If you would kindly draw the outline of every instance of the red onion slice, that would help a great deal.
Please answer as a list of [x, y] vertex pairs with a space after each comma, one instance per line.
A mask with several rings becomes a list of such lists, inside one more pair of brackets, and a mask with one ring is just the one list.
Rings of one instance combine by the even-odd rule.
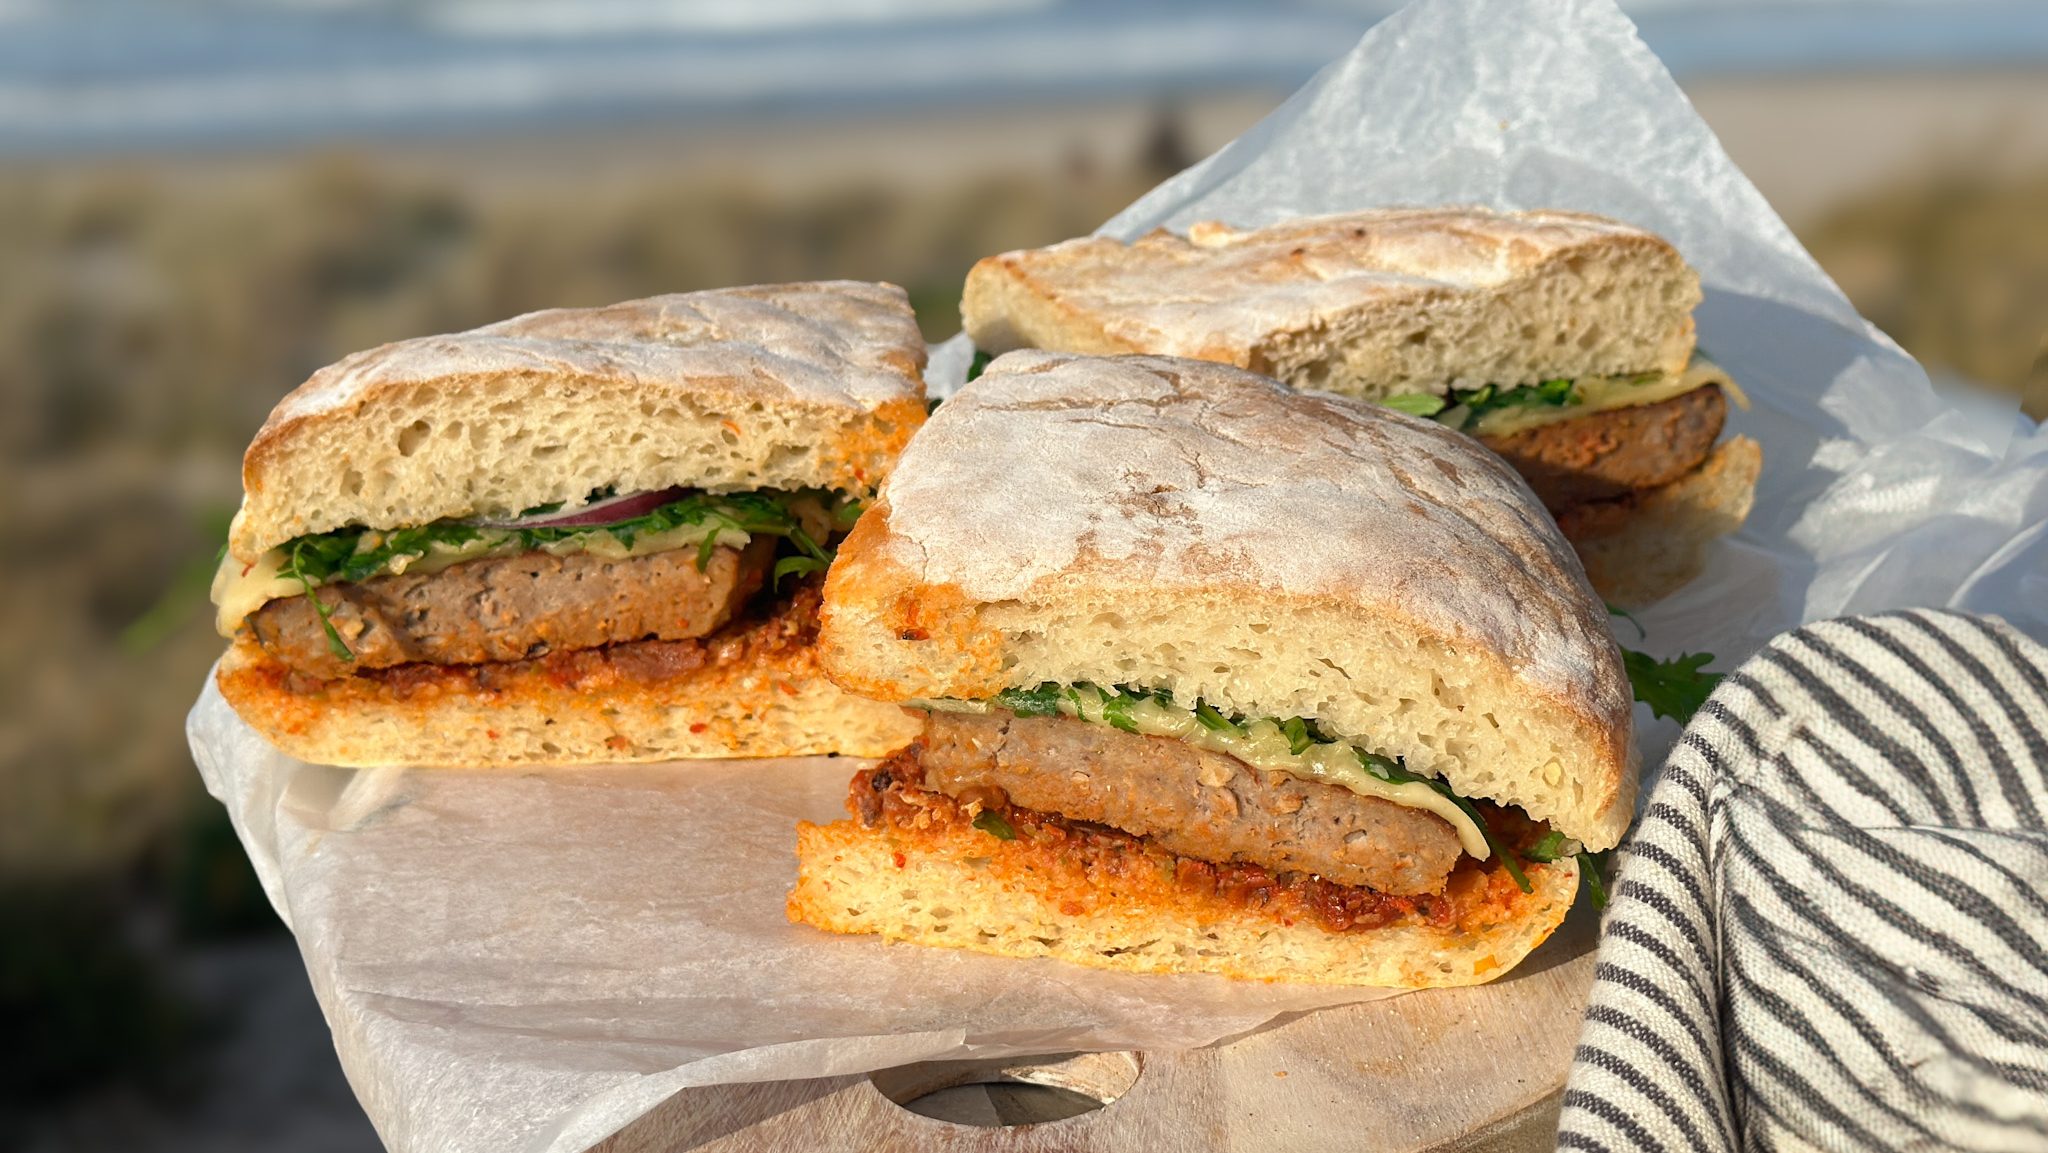
[[607, 498], [568, 511], [499, 520], [479, 520], [471, 522], [488, 527], [511, 528], [569, 527], [608, 524], [637, 517], [686, 496], [689, 491], [681, 486], [667, 489]]

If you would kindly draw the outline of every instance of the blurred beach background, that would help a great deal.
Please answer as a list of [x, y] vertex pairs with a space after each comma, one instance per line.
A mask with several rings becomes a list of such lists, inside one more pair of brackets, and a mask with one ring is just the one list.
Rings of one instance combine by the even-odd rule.
[[[908, 288], [930, 340], [956, 332], [960, 279], [977, 256], [1086, 233], [1140, 193], [1252, 124], [1394, 6], [1341, 0], [1276, 3], [1038, 0], [446, 0], [0, 0], [0, 532], [0, 638], [0, 1148], [38, 1150], [374, 1150], [377, 1142], [343, 1080], [296, 954], [186, 755], [181, 720], [219, 648], [205, 600], [214, 557], [239, 495], [239, 453], [278, 395], [349, 350], [525, 312], [736, 283], [837, 276], [890, 279]], [[2015, 395], [2034, 418], [2048, 416], [2048, 5], [1987, 0], [1646, 0], [1627, 6], [1725, 144], [1863, 312], [1955, 387]]]

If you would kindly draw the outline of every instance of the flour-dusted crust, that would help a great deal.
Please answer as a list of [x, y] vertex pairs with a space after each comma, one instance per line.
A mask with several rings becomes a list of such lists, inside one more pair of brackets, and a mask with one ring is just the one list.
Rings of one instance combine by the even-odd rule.
[[1517, 804], [1597, 847], [1615, 844], [1633, 812], [1634, 770], [1630, 693], [1604, 611], [1574, 556], [1523, 481], [1477, 444], [1430, 422], [1335, 397], [1300, 394], [1248, 372], [1195, 360], [1018, 352], [1003, 357], [934, 415], [846, 542], [828, 579], [820, 642], [826, 674], [849, 690], [889, 701], [926, 697], [984, 698], [1007, 686], [1083, 680], [1156, 686], [1253, 715], [1306, 716], [1446, 779], [1462, 793]]
[[298, 535], [356, 524], [383, 529], [469, 515], [506, 515], [554, 501], [580, 501], [593, 489], [654, 490], [681, 484], [720, 490], [817, 487], [870, 492], [922, 420], [925, 347], [903, 290], [890, 284], [838, 281], [739, 288], [671, 295], [598, 308], [538, 312], [463, 333], [408, 340], [355, 354], [317, 373], [278, 404], [244, 456], [244, 502], [231, 531], [232, 552], [245, 560]]
[[1701, 298], [1697, 277], [1668, 243], [1647, 231], [1604, 217], [1561, 211], [1499, 212], [1480, 207], [1375, 210], [1298, 220], [1245, 231], [1215, 221], [1194, 225], [1185, 238], [1161, 230], [1129, 244], [1099, 236], [982, 259], [969, 274], [962, 305], [966, 330], [978, 347], [994, 353], [1024, 347], [1087, 353], [1147, 353], [1193, 357], [1246, 367], [1293, 385], [1367, 397], [1491, 384], [1520, 385], [1551, 378], [1683, 369], [1694, 347], [1692, 310]]

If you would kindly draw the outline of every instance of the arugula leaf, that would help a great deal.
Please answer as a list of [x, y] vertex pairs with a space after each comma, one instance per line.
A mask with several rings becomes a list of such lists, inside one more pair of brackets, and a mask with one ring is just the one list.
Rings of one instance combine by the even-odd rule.
[[1357, 756], [1362, 766], [1375, 776], [1390, 783], [1401, 784], [1418, 782], [1428, 786], [1453, 803], [1472, 821], [1493, 854], [1497, 856], [1513, 881], [1523, 893], [1531, 893], [1533, 888], [1512, 850], [1496, 836], [1472, 802], [1453, 792], [1447, 783], [1432, 777], [1426, 777], [1407, 771], [1404, 762], [1358, 749]]
[[[994, 358], [992, 354], [978, 349], [973, 357], [965, 378], [965, 382], [972, 382], [980, 376]], [[934, 401], [932, 407], [936, 408], [938, 401]]]
[[1174, 707], [1173, 693], [1164, 689], [1150, 689], [1140, 686], [1128, 684], [1119, 684], [1115, 686], [1115, 691], [1136, 701], [1148, 699], [1163, 707]]
[[1609, 898], [1603, 875], [1611, 850], [1599, 852], [1580, 851], [1577, 855], [1582, 875], [1589, 891], [1593, 906], [1597, 910], [1605, 908]]
[[1199, 700], [1194, 711], [1197, 719], [1204, 727], [1213, 731], [1242, 733], [1241, 727], [1225, 717], [1212, 706]]
[[1704, 666], [1715, 659], [1711, 653], [1683, 654], [1662, 662], [1642, 652], [1623, 648], [1624, 664], [1635, 698], [1650, 707], [1654, 715], [1688, 724], [1726, 674], [1704, 671]]
[[1008, 688], [995, 695], [994, 703], [1020, 716], [1028, 717], [1061, 716], [1060, 703], [1063, 693], [1062, 687], [1055, 682], [1043, 682], [1034, 689]]
[[778, 591], [782, 580], [793, 573], [805, 575], [825, 571], [829, 563], [809, 556], [785, 556], [777, 561], [772, 570], [771, 577], [771, 586]]
[[[345, 662], [353, 662], [356, 656], [343, 640], [331, 622], [331, 609], [315, 594], [316, 580], [309, 575], [306, 566], [309, 561], [305, 552], [310, 545], [306, 538], [300, 538], [293, 546], [287, 563], [280, 568], [280, 575], [288, 579], [295, 579], [311, 602], [321, 623], [332, 655]], [[317, 550], [310, 563], [321, 563], [322, 556]]]
[[486, 552], [500, 549], [526, 551], [575, 538], [607, 532], [629, 549], [638, 538], [693, 524], [709, 524], [712, 530], [698, 548], [698, 567], [707, 568], [721, 535], [728, 529], [753, 535], [783, 536], [803, 555], [830, 563], [831, 554], [808, 537], [780, 497], [756, 493], [698, 494], [686, 496], [635, 517], [602, 525], [540, 526], [501, 528], [447, 520], [389, 531], [348, 528], [299, 537], [283, 546], [289, 558], [280, 575], [316, 586], [336, 582], [361, 582], [391, 570], [400, 560], [418, 560], [440, 547], [461, 548], [483, 541]]
[[834, 508], [831, 515], [834, 528], [843, 532], [851, 529], [866, 508], [866, 502], [856, 498], [850, 498], [842, 501]]
[[971, 821], [974, 827], [1004, 841], [1016, 840], [1016, 834], [1013, 828], [1001, 814], [993, 810], [984, 809]]
[[1434, 416], [1444, 410], [1449, 403], [1444, 397], [1422, 393], [1408, 393], [1382, 398], [1379, 403], [1387, 407], [1409, 414], [1424, 417]]
[[1526, 859], [1543, 863], [1553, 862], [1567, 856], [1575, 855], [1579, 850], [1575, 841], [1556, 830], [1551, 830], [1535, 845], [1526, 849], [1523, 855]]
[[1098, 689], [1102, 697], [1102, 713], [1104, 721], [1122, 731], [1135, 734], [1140, 731], [1132, 713], [1133, 701], [1130, 697]]
[[1490, 384], [1474, 389], [1450, 389], [1445, 397], [1415, 392], [1381, 398], [1380, 404], [1409, 414], [1433, 418], [1454, 428], [1461, 428], [1483, 415], [1503, 409], [1538, 406], [1567, 406], [1581, 403], [1574, 390], [1574, 381], [1568, 378], [1555, 378], [1525, 387], [1504, 388]]
[[1504, 389], [1490, 384], [1475, 390], [1452, 389], [1451, 401], [1467, 408], [1472, 419], [1500, 409], [1540, 406], [1567, 406], [1578, 402], [1574, 394], [1573, 381], [1567, 378], [1555, 378], [1532, 386]]
[[1606, 604], [1605, 607], [1610, 615], [1619, 617], [1627, 621], [1634, 626], [1638, 634], [1638, 640], [1646, 639], [1647, 634], [1646, 630], [1639, 620], [1629, 611], [1611, 604]]
[[1297, 716], [1285, 719], [1279, 723], [1280, 732], [1288, 738], [1290, 753], [1300, 755], [1315, 742], [1309, 731], [1309, 726], [1303, 718]]

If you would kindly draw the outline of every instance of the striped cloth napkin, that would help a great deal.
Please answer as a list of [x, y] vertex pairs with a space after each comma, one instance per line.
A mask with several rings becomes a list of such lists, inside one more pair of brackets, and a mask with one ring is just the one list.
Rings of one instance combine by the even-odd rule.
[[1570, 1150], [2048, 1150], [2048, 682], [2048, 651], [1998, 620], [1936, 611], [1909, 611], [1816, 623], [1783, 636], [1725, 680], [1679, 741], [1622, 856], [1615, 895], [1603, 925], [1594, 989], [1564, 1100], [1558, 1146]]

